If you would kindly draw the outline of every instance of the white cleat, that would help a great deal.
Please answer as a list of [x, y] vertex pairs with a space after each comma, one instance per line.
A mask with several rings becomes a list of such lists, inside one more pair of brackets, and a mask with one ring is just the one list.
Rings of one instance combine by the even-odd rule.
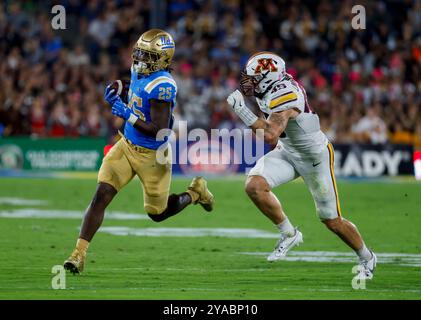
[[295, 246], [299, 246], [299, 244], [303, 242], [303, 236], [301, 232], [297, 229], [295, 229], [295, 234], [291, 237], [282, 238], [278, 241], [274, 251], [267, 257], [267, 261], [273, 262], [282, 259], [286, 256], [287, 252]]
[[363, 280], [371, 280], [373, 277], [377, 262], [377, 258], [373, 251], [369, 251], [372, 253], [372, 257], [369, 261], [360, 260], [359, 266], [358, 271], [359, 269], [359, 273], [355, 276], [356, 279]]

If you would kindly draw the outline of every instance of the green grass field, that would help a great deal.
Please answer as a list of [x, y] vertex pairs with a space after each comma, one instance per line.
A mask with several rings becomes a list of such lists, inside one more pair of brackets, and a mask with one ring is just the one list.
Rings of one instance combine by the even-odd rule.
[[[292, 259], [269, 264], [264, 253], [271, 251], [276, 241], [276, 230], [245, 196], [242, 178], [209, 181], [209, 185], [216, 197], [216, 210], [208, 215], [198, 206], [192, 206], [180, 214], [159, 224], [146, 219], [104, 219], [104, 230], [116, 227], [132, 235], [117, 235], [102, 231], [98, 233], [91, 244], [85, 272], [79, 276], [66, 275], [66, 290], [52, 290], [52, 266], [62, 263], [74, 247], [81, 221], [78, 217], [88, 205], [96, 184], [94, 179], [30, 179], [0, 178], [0, 299], [421, 299], [421, 185], [414, 183], [362, 183], [340, 182], [339, 189], [344, 217], [354, 222], [365, 238], [367, 244], [380, 254], [374, 281], [367, 283], [365, 290], [354, 290], [351, 285], [352, 269], [356, 261], [347, 247], [321, 224], [316, 216], [311, 196], [301, 182], [293, 183], [277, 188], [276, 192], [291, 220], [304, 233], [304, 243], [290, 254]], [[119, 194], [108, 210], [137, 214], [142, 218], [142, 197], [139, 180], [134, 180]], [[173, 236], [174, 229], [159, 230], [154, 236], [134, 235], [135, 230], [146, 228], [190, 228], [194, 229], [176, 229], [182, 236]], [[193, 232], [205, 227], [208, 232], [222, 228], [258, 230], [243, 230], [241, 234], [231, 230], [208, 236], [194, 236]], [[187, 184], [188, 180], [174, 179], [171, 191], [182, 192]], [[35, 212], [39, 217], [28, 217]], [[47, 213], [54, 214], [48, 218]]]

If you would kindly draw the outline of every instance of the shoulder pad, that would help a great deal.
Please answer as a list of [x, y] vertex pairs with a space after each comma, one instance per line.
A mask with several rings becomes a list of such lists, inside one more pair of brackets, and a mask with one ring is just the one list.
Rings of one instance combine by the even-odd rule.
[[177, 86], [175, 81], [171, 78], [164, 76], [159, 76], [146, 85], [144, 90], [148, 93], [151, 93], [153, 90], [161, 85], [165, 85], [165, 84], [173, 86], [175, 89], [176, 90], [177, 90]]
[[268, 105], [270, 109], [272, 109], [296, 102], [298, 99], [298, 89], [291, 84], [287, 82], [283, 81], [275, 85], [270, 92], [269, 103]]
[[145, 86], [145, 89], [144, 89], [148, 96], [148, 99], [155, 99], [164, 101], [171, 102], [176, 98], [177, 92], [177, 88], [176, 84], [174, 80], [168, 77], [160, 76], [153, 80]]

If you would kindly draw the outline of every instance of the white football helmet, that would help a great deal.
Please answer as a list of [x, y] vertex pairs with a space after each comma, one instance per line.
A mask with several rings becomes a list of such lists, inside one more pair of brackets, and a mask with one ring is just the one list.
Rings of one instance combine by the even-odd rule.
[[285, 63], [283, 59], [274, 53], [263, 51], [264, 52], [259, 52], [251, 56], [248, 61], [244, 70], [241, 75], [240, 88], [243, 94], [247, 96], [255, 96], [259, 98], [262, 98], [275, 82], [280, 80], [286, 75], [285, 67]]

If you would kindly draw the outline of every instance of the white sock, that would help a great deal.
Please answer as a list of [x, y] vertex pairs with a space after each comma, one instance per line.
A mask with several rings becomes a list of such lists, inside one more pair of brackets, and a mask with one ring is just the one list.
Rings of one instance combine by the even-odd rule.
[[365, 244], [362, 245], [364, 246], [360, 249], [356, 251], [357, 254], [361, 260], [367, 261], [371, 259], [372, 257], [372, 253], [368, 249]]
[[295, 229], [290, 222], [288, 218], [287, 217], [284, 221], [277, 225], [276, 225], [281, 234], [287, 236], [287, 237], [291, 237], [295, 235]]

